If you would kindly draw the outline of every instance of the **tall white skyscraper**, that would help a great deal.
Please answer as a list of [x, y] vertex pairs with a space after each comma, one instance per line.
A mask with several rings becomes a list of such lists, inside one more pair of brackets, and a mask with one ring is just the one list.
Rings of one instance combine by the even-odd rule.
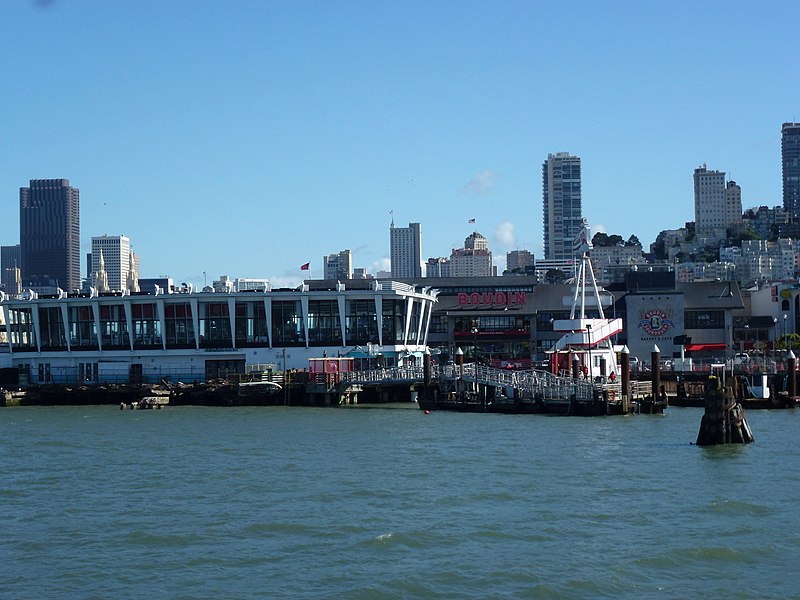
[[[126, 289], [131, 260], [130, 241], [126, 236], [112, 236], [104, 235], [92, 237], [92, 257], [91, 274], [100, 271], [100, 258], [101, 250], [104, 261], [104, 269], [107, 276], [109, 289], [114, 290], [122, 290]], [[95, 281], [90, 283], [95, 287]]]
[[697, 234], [702, 236], [715, 234], [724, 235], [726, 227], [742, 221], [741, 188], [733, 180], [725, 184], [726, 172], [708, 170], [705, 164], [694, 170], [695, 226]]
[[395, 227], [393, 220], [390, 227], [390, 249], [391, 273], [393, 278], [422, 278], [422, 250], [421, 223], [409, 223], [409, 227]]
[[566, 152], [561, 152], [549, 155], [542, 168], [543, 176], [543, 223], [545, 260], [565, 260], [573, 258], [573, 241], [580, 231], [582, 224], [581, 159]]

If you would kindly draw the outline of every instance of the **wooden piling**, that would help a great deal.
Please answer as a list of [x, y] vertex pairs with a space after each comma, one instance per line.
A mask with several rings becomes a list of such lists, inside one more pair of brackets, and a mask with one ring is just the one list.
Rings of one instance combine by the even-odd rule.
[[746, 420], [744, 410], [735, 398], [732, 388], [723, 389], [717, 377], [711, 376], [706, 384], [705, 399], [705, 412], [701, 420], [700, 428], [696, 442], [698, 446], [705, 446], [736, 443], [750, 443], [754, 441], [753, 435]]
[[651, 365], [652, 387], [652, 399], [655, 404], [659, 399], [659, 395], [661, 386], [660, 369], [660, 350], [657, 345], [654, 345], [651, 354]]
[[629, 410], [630, 402], [631, 379], [630, 374], [630, 351], [626, 344], [622, 349], [621, 354], [621, 358], [622, 362], [621, 367], [621, 392], [623, 408], [623, 413], [627, 414]]

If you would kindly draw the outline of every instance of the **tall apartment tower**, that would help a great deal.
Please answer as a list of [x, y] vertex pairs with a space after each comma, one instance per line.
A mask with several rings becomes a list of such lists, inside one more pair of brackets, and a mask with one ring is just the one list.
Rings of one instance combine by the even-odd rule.
[[16, 293], [15, 287], [16, 279], [16, 269], [21, 268], [20, 245], [18, 244], [13, 246], [0, 246], [0, 287], [7, 293]]
[[409, 227], [395, 227], [393, 220], [390, 227], [390, 247], [391, 275], [395, 278], [422, 278], [422, 239], [420, 223], [409, 223]]
[[[126, 290], [128, 277], [131, 266], [130, 262], [131, 258], [130, 241], [126, 236], [112, 236], [104, 235], [91, 238], [92, 250], [91, 274], [97, 273], [100, 269], [100, 259], [101, 253], [104, 260], [104, 269], [107, 276], [109, 290]], [[91, 285], [96, 288], [94, 280]]]
[[726, 228], [733, 224], [742, 222], [742, 214], [741, 189], [733, 180], [725, 184], [726, 172], [708, 170], [705, 164], [694, 170], [695, 227], [698, 235], [711, 235], [716, 233], [723, 235]]
[[20, 248], [23, 285], [39, 291], [54, 291], [57, 287], [67, 291], [79, 290], [81, 284], [80, 245], [80, 221], [79, 190], [71, 186], [68, 179], [38, 179], [30, 181], [30, 187], [20, 188]]
[[573, 241], [580, 231], [582, 226], [581, 159], [566, 152], [561, 152], [554, 154], [549, 154], [547, 159], [543, 164], [543, 222], [545, 259], [554, 260], [565, 260], [573, 258]]
[[730, 225], [741, 223], [743, 214], [742, 204], [741, 187], [732, 180], [727, 182], [726, 187], [726, 196], [725, 213], [726, 227]]
[[328, 279], [345, 280], [353, 278], [352, 254], [350, 250], [346, 249], [336, 254], [329, 255], [324, 257], [324, 279]]
[[782, 128], [781, 150], [782, 154], [783, 205], [785, 210], [792, 219], [793, 224], [800, 222], [800, 123], [783, 123]]

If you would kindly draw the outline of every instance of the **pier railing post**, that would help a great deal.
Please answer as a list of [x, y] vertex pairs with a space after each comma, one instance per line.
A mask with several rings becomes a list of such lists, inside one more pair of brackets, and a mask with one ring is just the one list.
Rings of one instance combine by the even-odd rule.
[[630, 352], [627, 345], [622, 348], [621, 355], [621, 392], [623, 407], [623, 413], [627, 413], [629, 409], [630, 403], [631, 378], [630, 375]]

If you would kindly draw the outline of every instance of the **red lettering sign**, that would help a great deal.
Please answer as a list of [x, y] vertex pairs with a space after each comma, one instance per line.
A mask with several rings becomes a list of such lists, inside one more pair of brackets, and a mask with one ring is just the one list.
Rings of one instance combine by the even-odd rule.
[[458, 293], [458, 304], [461, 306], [472, 306], [485, 305], [492, 306], [521, 305], [525, 303], [525, 292], [505, 292], [500, 291], [496, 292], [486, 292], [480, 293], [474, 292], [470, 294], [464, 293]]

